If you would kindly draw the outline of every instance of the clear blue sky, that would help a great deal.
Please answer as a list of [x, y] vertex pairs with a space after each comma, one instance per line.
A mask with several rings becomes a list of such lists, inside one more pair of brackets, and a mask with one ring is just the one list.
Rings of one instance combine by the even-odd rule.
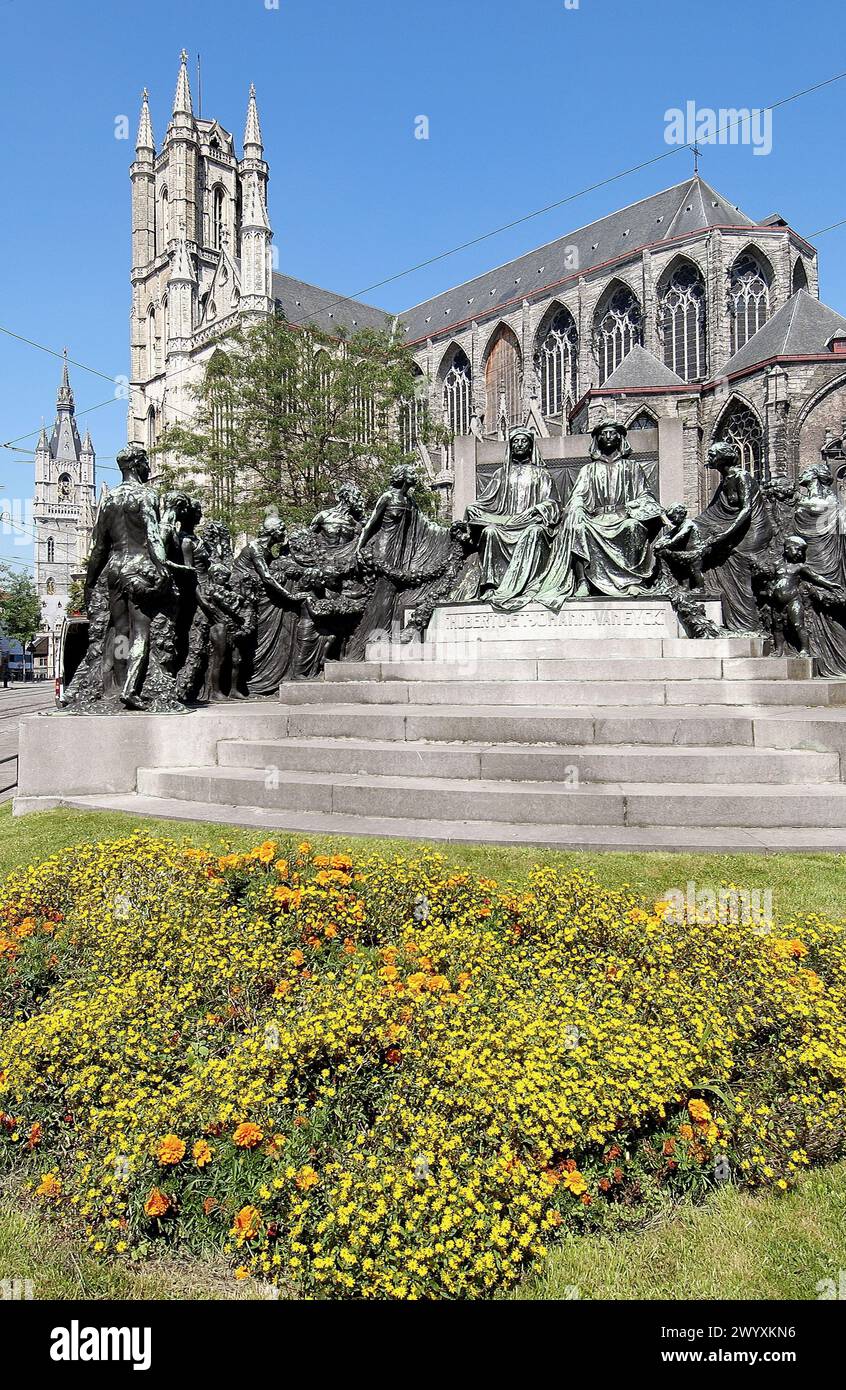
[[[182, 46], [189, 50], [196, 111], [195, 55], [202, 53], [204, 115], [217, 117], [241, 142], [248, 86], [255, 81], [271, 179], [270, 210], [281, 270], [350, 295], [440, 252], [666, 151], [664, 114], [670, 107], [760, 108], [846, 69], [846, 4], [839, 0], [710, 0], [699, 4], [638, 0], [510, 0], [277, 0], [198, 0], [148, 0], [136, 5], [70, 0], [0, 0], [0, 39], [5, 60], [0, 95], [4, 151], [0, 326], [60, 350], [110, 376], [128, 372], [130, 186], [128, 181], [142, 87], [149, 86], [155, 138], [164, 136]], [[709, 146], [703, 150], [703, 176], [754, 218], [778, 211], [806, 235], [846, 217], [843, 141], [846, 80], [774, 112], [772, 153], [760, 157], [748, 146]], [[693, 162], [681, 150], [661, 162], [363, 297], [396, 311], [689, 175]], [[0, 333], [0, 442], [18, 438], [52, 421], [59, 362]], [[100, 480], [115, 481], [114, 454], [126, 437], [124, 400], [80, 416], [93, 432]], [[819, 238], [823, 299], [846, 313], [846, 226]], [[31, 497], [32, 456], [0, 449], [0, 507]], [[78, 413], [110, 398], [110, 383], [72, 367]], [[0, 554], [27, 561], [32, 551], [0, 535]], [[115, 120], [129, 117], [130, 141], [114, 139]], [[429, 140], [414, 139], [415, 117], [430, 121]], [[34, 449], [34, 433], [19, 446]]]

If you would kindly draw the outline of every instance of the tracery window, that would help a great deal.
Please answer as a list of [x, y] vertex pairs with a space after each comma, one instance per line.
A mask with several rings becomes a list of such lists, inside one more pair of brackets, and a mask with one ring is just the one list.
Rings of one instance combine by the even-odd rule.
[[212, 199], [212, 244], [215, 249], [222, 250], [224, 238], [225, 194], [224, 189], [218, 184], [213, 190]]
[[159, 216], [157, 252], [161, 254], [166, 248], [170, 237], [169, 216], [169, 200], [167, 188], [162, 188], [159, 199]]
[[568, 402], [574, 403], [578, 396], [578, 334], [574, 318], [567, 309], [563, 308], [556, 313], [536, 353], [535, 364], [540, 387], [541, 409], [544, 416], [551, 417], [561, 415]]
[[152, 377], [156, 371], [156, 315], [155, 306], [151, 304], [148, 312], [146, 325], [147, 329], [146, 353], [147, 359], [147, 377]]
[[148, 410], [146, 424], [146, 442], [148, 450], [152, 450], [155, 446], [156, 442], [156, 423], [155, 408], [151, 405]]
[[419, 440], [425, 432], [427, 412], [427, 402], [423, 390], [423, 376], [418, 368], [415, 372], [415, 390], [412, 396], [400, 403], [398, 420], [400, 444], [404, 452], [413, 453], [416, 449]]
[[629, 433], [636, 430], [657, 429], [657, 420], [645, 409], [638, 412], [636, 416], [628, 423], [627, 428]]
[[763, 430], [760, 420], [744, 402], [736, 401], [727, 410], [718, 427], [716, 439], [729, 441], [739, 448], [743, 467], [760, 480], [765, 480], [769, 476], [764, 463]]
[[486, 427], [488, 432], [492, 432], [499, 422], [501, 411], [504, 406], [507, 426], [522, 421], [521, 374], [521, 354], [516, 338], [510, 330], [503, 326], [497, 332], [489, 349], [485, 363], [486, 405]]
[[737, 260], [730, 271], [729, 302], [731, 325], [731, 351], [733, 355], [761, 328], [770, 316], [771, 273], [753, 253], [745, 252]]
[[471, 365], [466, 355], [461, 349], [457, 349], [443, 381], [443, 410], [444, 422], [453, 437], [469, 435], [472, 405], [472, 376]]
[[52, 537], [48, 537], [46, 547], [47, 559], [47, 563], [53, 563], [55, 559], [55, 542]]
[[683, 261], [674, 268], [659, 288], [658, 325], [663, 343], [663, 355], [665, 364], [684, 380], [694, 381], [707, 375], [706, 298], [704, 279], [698, 268], [689, 261]]
[[634, 293], [625, 285], [619, 285], [598, 307], [594, 322], [595, 347], [600, 385], [612, 374], [632, 349], [642, 342], [642, 314], [640, 305]]

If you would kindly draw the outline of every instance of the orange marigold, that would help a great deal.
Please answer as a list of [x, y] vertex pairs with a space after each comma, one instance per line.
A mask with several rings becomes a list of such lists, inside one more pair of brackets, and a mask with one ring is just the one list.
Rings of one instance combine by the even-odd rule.
[[318, 1176], [314, 1168], [309, 1165], [304, 1165], [295, 1176], [295, 1182], [297, 1187], [302, 1191], [306, 1191], [315, 1186], [318, 1182]]
[[39, 1184], [36, 1190], [36, 1194], [48, 1198], [56, 1198], [61, 1194], [62, 1188], [61, 1180], [54, 1173], [48, 1173], [43, 1175]]
[[171, 1134], [164, 1137], [160, 1142], [157, 1149], [157, 1158], [159, 1163], [168, 1166], [173, 1166], [182, 1161], [186, 1151], [186, 1145], [177, 1135]]
[[170, 1198], [158, 1188], [154, 1186], [151, 1190], [145, 1202], [144, 1207], [145, 1214], [151, 1218], [158, 1218], [165, 1215], [171, 1207]]
[[249, 1149], [255, 1148], [262, 1140], [264, 1136], [260, 1128], [251, 1122], [244, 1122], [237, 1126], [233, 1135], [233, 1142], [238, 1147]]
[[195, 1162], [198, 1167], [202, 1168], [212, 1161], [212, 1151], [207, 1141], [203, 1139], [198, 1139], [194, 1145], [192, 1151], [193, 1157]]
[[240, 1209], [235, 1216], [230, 1234], [237, 1239], [240, 1244], [255, 1237], [258, 1232], [261, 1220], [261, 1215], [257, 1208], [251, 1205], [247, 1205]]

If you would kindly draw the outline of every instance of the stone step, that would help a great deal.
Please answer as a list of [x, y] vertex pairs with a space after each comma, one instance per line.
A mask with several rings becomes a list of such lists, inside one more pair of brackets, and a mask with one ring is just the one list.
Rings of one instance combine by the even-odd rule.
[[137, 791], [142, 795], [241, 806], [393, 819], [466, 821], [478, 819], [543, 825], [749, 827], [811, 827], [837, 829], [846, 827], [846, 786], [838, 783], [781, 787], [775, 796], [771, 788], [748, 783], [687, 785], [675, 783], [632, 782], [571, 786], [565, 784], [501, 782], [491, 780], [308, 773], [218, 766], [213, 768], [139, 769]]
[[413, 776], [543, 782], [578, 782], [582, 783], [650, 781], [727, 783], [739, 781], [773, 785], [840, 782], [840, 760], [836, 753], [727, 748], [574, 744], [563, 748], [543, 746], [509, 746], [462, 742], [417, 742], [333, 737], [222, 741], [217, 747], [219, 766], [323, 773]]
[[709, 657], [671, 656], [646, 657], [636, 654], [613, 656], [596, 653], [591, 656], [560, 659], [505, 658], [495, 660], [464, 653], [459, 661], [449, 661], [426, 658], [413, 661], [365, 662], [328, 662], [323, 673], [323, 681], [331, 684], [366, 681], [399, 681], [409, 683], [419, 681], [528, 682], [532, 681], [575, 682], [689, 681], [730, 679], [811, 680], [813, 671], [811, 659], [796, 657]]
[[[58, 804], [85, 810], [118, 812], [173, 820], [243, 826], [263, 836], [270, 832], [339, 838], [364, 837], [362, 852], [367, 852], [366, 837], [394, 837], [441, 845], [494, 843], [574, 852], [749, 853], [758, 855], [793, 852], [842, 853], [846, 850], [846, 830], [839, 828], [749, 826], [687, 827], [683, 825], [617, 826], [563, 825], [559, 826], [485, 821], [457, 821], [355, 816], [307, 811], [293, 811], [114, 792], [105, 794], [66, 796]], [[662, 883], [656, 891], [658, 896], [670, 886]]]
[[[324, 703], [289, 706], [286, 729], [268, 726], [268, 736], [309, 737], [346, 737], [400, 741], [434, 741], [527, 744], [639, 744], [697, 746], [749, 746], [755, 742], [753, 712], [735, 707], [603, 707], [601, 714], [582, 708], [549, 709], [535, 705], [509, 707], [454, 705], [365, 705]], [[792, 747], [790, 743], [779, 742], [776, 747]]]
[[288, 705], [329, 703], [342, 704], [465, 704], [503, 706], [521, 705], [570, 706], [593, 708], [607, 705], [654, 706], [678, 704], [831, 706], [846, 704], [846, 680], [824, 679], [746, 680], [600, 680], [488, 681], [477, 678], [473, 680], [373, 680], [282, 682], [279, 693], [280, 702]]
[[611, 637], [602, 639], [601, 644], [591, 639], [568, 637], [553, 638], [539, 637], [535, 640], [499, 638], [465, 642], [440, 641], [421, 645], [377, 642], [368, 647], [367, 660], [377, 662], [447, 660], [462, 659], [471, 654], [486, 660], [530, 659], [535, 660], [564, 660], [573, 658], [620, 657], [689, 657], [695, 659], [761, 656], [765, 642], [759, 637], [721, 637], [709, 639], [669, 638], [643, 638], [635, 641]]

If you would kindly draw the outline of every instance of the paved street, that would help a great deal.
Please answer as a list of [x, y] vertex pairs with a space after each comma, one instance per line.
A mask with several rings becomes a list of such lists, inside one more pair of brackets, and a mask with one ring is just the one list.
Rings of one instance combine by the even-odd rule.
[[[0, 760], [7, 758], [18, 751], [18, 724], [21, 716], [42, 709], [54, 707], [54, 692], [52, 680], [25, 684], [18, 682], [10, 683], [7, 689], [0, 688]], [[13, 794], [16, 772], [16, 762], [0, 762], [0, 801], [8, 800]]]

